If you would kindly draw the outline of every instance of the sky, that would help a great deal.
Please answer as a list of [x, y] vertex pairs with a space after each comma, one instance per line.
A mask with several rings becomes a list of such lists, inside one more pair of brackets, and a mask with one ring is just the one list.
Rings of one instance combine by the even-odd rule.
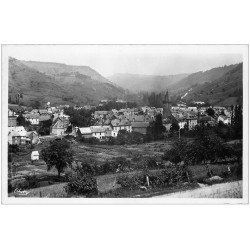
[[184, 73], [190, 73], [208, 70], [215, 67], [239, 63], [243, 61], [242, 52], [244, 45], [3, 45], [3, 51], [4, 55], [13, 57], [20, 60], [27, 60], [62, 63], [72, 65], [77, 65], [88, 66], [94, 69], [104, 76], [107, 77], [117, 73], [145, 74], [148, 75], [170, 75]]

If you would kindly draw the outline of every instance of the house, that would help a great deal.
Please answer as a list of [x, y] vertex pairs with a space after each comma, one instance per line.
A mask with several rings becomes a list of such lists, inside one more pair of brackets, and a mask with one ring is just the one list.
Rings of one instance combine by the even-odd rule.
[[28, 131], [26, 135], [27, 139], [26, 140], [32, 144], [36, 144], [40, 142], [40, 140], [37, 132], [35, 131]]
[[80, 138], [84, 137], [85, 138], [91, 138], [92, 136], [92, 131], [90, 127], [83, 127], [79, 128], [77, 127], [75, 128], [76, 132], [76, 137]]
[[231, 117], [226, 116], [222, 115], [219, 115], [217, 119], [217, 122], [221, 122], [225, 124], [231, 124]]
[[94, 137], [100, 140], [104, 138], [106, 135], [106, 129], [102, 126], [91, 126], [90, 128], [92, 133], [92, 137]]
[[8, 116], [8, 127], [13, 127], [17, 126], [17, 117], [15, 116]]
[[206, 103], [202, 101], [193, 101], [193, 104], [200, 105], [204, 105]]
[[39, 118], [39, 123], [41, 123], [45, 121], [47, 121], [51, 119], [51, 116], [49, 115], [40, 115]]
[[184, 129], [185, 125], [187, 124], [187, 120], [185, 119], [179, 119], [178, 121], [179, 129]]
[[147, 127], [149, 126], [149, 122], [132, 122], [131, 124], [132, 130], [133, 132], [137, 132], [145, 135], [147, 132]]
[[193, 117], [190, 117], [186, 119], [189, 131], [190, 130], [191, 130], [195, 128], [196, 127], [198, 123], [197, 118]]
[[215, 126], [216, 124], [216, 123], [215, 119], [210, 116], [201, 116], [199, 122], [205, 125]]
[[193, 111], [198, 112], [198, 108], [196, 107], [187, 107], [188, 111]]
[[13, 110], [9, 109], [8, 110], [8, 116], [15, 116], [16, 114]]
[[29, 114], [25, 115], [25, 119], [31, 123], [31, 125], [38, 125], [39, 124], [39, 120], [40, 116], [38, 113], [33, 113], [35, 114]]
[[94, 116], [95, 119], [99, 118], [103, 118], [110, 113], [108, 112], [110, 111], [95, 111], [93, 116]]
[[52, 126], [52, 128], [51, 133], [58, 136], [64, 135], [65, 132], [70, 124], [68, 119], [64, 117], [58, 117], [54, 122]]
[[144, 122], [145, 120], [145, 119], [144, 115], [130, 115], [127, 117], [130, 122]]
[[105, 130], [105, 136], [107, 137], [111, 137], [112, 136], [112, 132], [113, 130], [111, 126], [109, 125], [104, 125], [106, 126], [102, 126]]
[[187, 106], [185, 102], [179, 101], [178, 103], [177, 101], [177, 106], [180, 107], [186, 107]]
[[129, 121], [125, 120], [121, 120], [115, 119], [116, 120], [112, 120], [111, 123], [113, 129], [112, 133], [112, 137], [117, 137], [119, 131], [122, 130], [127, 130], [128, 132], [132, 132], [132, 130], [131, 123]]
[[23, 126], [18, 126], [16, 127], [8, 127], [8, 143], [10, 144], [17, 145], [26, 144], [27, 142], [27, 132]]
[[40, 115], [49, 115], [49, 113], [47, 109], [39, 109], [38, 112]]
[[37, 151], [32, 151], [31, 156], [31, 161], [38, 160], [39, 160], [39, 152]]

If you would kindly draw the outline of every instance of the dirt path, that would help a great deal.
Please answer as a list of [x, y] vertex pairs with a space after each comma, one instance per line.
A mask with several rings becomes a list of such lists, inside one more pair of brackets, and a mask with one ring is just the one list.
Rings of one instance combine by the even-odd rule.
[[234, 181], [236, 182], [231, 182], [212, 185], [213, 186], [208, 186], [192, 190], [180, 192], [176, 192], [176, 193], [162, 195], [153, 197], [154, 198], [242, 198], [242, 181]]

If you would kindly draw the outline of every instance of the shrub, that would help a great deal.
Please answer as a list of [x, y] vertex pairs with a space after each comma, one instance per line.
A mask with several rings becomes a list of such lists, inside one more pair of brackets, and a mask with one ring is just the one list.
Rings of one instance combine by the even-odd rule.
[[36, 175], [34, 174], [30, 174], [32, 175], [27, 175], [25, 176], [25, 180], [26, 180], [28, 184], [28, 188], [34, 188], [38, 187], [38, 179]]
[[126, 176], [122, 176], [118, 177], [117, 181], [118, 185], [119, 183], [123, 188], [131, 190], [137, 189], [142, 185], [144, 184], [142, 176], [134, 176], [124, 175]]
[[176, 141], [175, 141], [172, 148], [167, 150], [164, 155], [163, 158], [164, 160], [169, 161], [175, 164], [180, 163], [180, 162], [185, 160], [187, 146], [187, 142], [184, 140], [178, 140]]
[[68, 194], [87, 195], [92, 195], [98, 193], [96, 177], [95, 179], [91, 174], [86, 174], [86, 172], [84, 168], [78, 165], [75, 165], [77, 166], [71, 168], [71, 170], [67, 171], [67, 180], [69, 181], [66, 187], [65, 186], [65, 190]]
[[21, 179], [16, 179], [12, 180], [10, 184], [13, 191], [16, 189], [19, 189], [23, 190], [24, 189], [28, 189], [29, 187], [29, 182], [24, 178], [19, 178]]
[[8, 146], [8, 152], [11, 153], [16, 153], [20, 151], [20, 149], [18, 145], [16, 145], [12, 144], [14, 145], [10, 144]]
[[142, 174], [132, 176], [130, 175], [126, 175], [118, 177], [117, 182], [117, 183], [121, 185], [122, 187], [123, 188], [131, 190], [139, 189], [140, 186], [147, 185], [146, 180], [146, 176], [148, 176], [150, 186], [154, 188], [164, 187], [172, 185], [177, 184], [183, 181], [189, 181], [186, 171], [182, 169], [184, 168], [178, 167], [173, 167], [172, 169], [163, 171], [155, 172], [151, 172], [147, 169], [141, 173]]

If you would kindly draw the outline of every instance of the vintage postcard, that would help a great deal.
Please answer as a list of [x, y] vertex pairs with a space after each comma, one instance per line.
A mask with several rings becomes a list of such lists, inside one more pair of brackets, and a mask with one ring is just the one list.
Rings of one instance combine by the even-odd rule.
[[2, 204], [244, 204], [248, 202], [248, 45], [231, 45], [2, 45]]

